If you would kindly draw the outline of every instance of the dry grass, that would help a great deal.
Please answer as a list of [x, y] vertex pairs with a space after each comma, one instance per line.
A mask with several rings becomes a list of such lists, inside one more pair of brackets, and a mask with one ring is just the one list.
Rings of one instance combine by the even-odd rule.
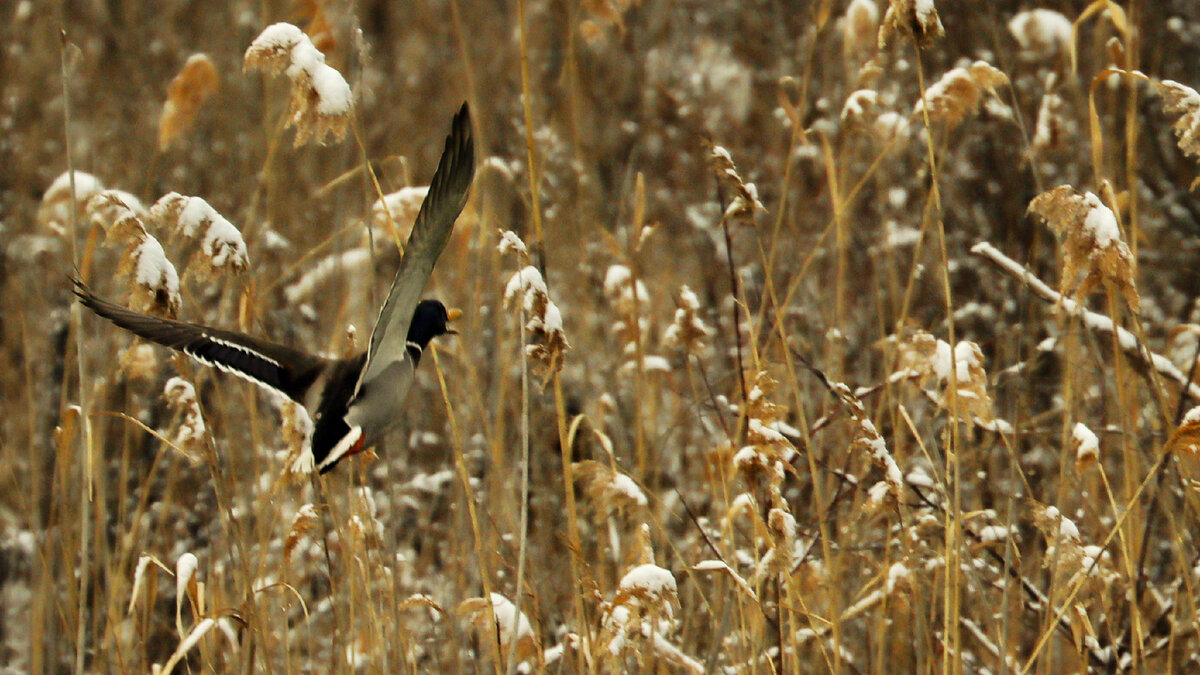
[[[1200, 210], [1193, 195], [1200, 17], [1193, 1], [1045, 4], [1063, 14], [1022, 13], [1027, 4], [840, 0], [805, 3], [451, 3], [68, 3], [51, 11], [25, 1], [8, 8], [0, 67], [0, 336], [0, 660], [13, 672], [911, 672], [1186, 671], [1200, 667], [1200, 471], [1196, 376]], [[335, 355], [362, 348], [395, 265], [419, 187], [429, 180], [451, 115], [463, 99], [472, 104], [480, 168], [472, 199], [426, 293], [465, 310], [458, 337], [439, 340], [408, 400], [402, 434], [319, 480], [292, 475], [306, 419], [248, 384], [151, 347], [72, 307], [67, 276], [75, 269], [103, 296]], [[309, 37], [286, 31], [250, 50], [261, 30], [281, 20], [299, 25]], [[333, 70], [349, 84], [354, 104], [345, 108]], [[147, 269], [159, 246], [174, 265]]]

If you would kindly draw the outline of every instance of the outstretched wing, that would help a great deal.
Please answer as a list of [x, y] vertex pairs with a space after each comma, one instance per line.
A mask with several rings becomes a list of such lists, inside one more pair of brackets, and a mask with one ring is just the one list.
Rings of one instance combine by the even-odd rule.
[[356, 387], [356, 396], [364, 381], [369, 381], [382, 372], [392, 363], [404, 359], [406, 354], [406, 339], [413, 314], [436, 261], [445, 247], [456, 219], [463, 209], [474, 174], [474, 150], [468, 105], [464, 103], [455, 116], [440, 160], [416, 219], [388, 296], [381, 309], [370, 340], [366, 363]]
[[133, 311], [100, 298], [79, 279], [73, 279], [75, 293], [83, 305], [114, 324], [148, 340], [182, 352], [202, 363], [236, 375], [264, 387], [275, 391], [303, 405], [304, 394], [326, 364], [326, 360], [300, 351], [241, 334], [200, 325], [161, 318]]

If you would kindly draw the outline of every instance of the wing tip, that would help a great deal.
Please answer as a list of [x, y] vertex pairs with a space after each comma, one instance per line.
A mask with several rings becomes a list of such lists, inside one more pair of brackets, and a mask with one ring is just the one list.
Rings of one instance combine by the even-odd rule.
[[[469, 102], [463, 102], [453, 118], [443, 151], [430, 182], [429, 190], [420, 208], [406, 245], [400, 266], [388, 295], [379, 313], [375, 327], [372, 331], [363, 372], [368, 371], [386, 331], [398, 325], [397, 334], [407, 335], [407, 325], [420, 293], [428, 280], [429, 274], [445, 246], [456, 221], [466, 204], [475, 174], [474, 146]], [[402, 282], [414, 284], [411, 288], [404, 288], [405, 299], [399, 318], [395, 318], [397, 292]]]
[[71, 290], [79, 303], [101, 316], [108, 319], [106, 314], [102, 312], [106, 305], [110, 305], [119, 309], [120, 307], [103, 299], [94, 292], [88, 284], [81, 279], [77, 272], [73, 274], [68, 274], [68, 278], [71, 282], [72, 286]]
[[94, 295], [89, 287], [82, 279], [77, 270], [66, 275], [72, 286], [72, 292], [85, 304], [88, 299]]
[[[456, 184], [456, 191], [462, 190], [464, 200], [474, 176], [474, 144], [469, 101], [464, 101], [452, 119], [451, 129], [446, 139], [443, 157], [447, 160], [446, 177], [448, 181]], [[434, 174], [440, 173], [441, 166], [438, 171]]]

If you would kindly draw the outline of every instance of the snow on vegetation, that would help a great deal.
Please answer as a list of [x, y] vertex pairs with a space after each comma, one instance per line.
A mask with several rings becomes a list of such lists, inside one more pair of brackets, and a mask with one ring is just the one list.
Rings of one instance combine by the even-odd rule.
[[377, 227], [383, 228], [396, 227], [394, 233], [388, 233], [405, 241], [418, 215], [421, 204], [429, 192], [429, 186], [409, 186], [387, 194], [375, 201], [371, 208], [372, 223]]
[[946, 72], [939, 80], [928, 87], [923, 96], [914, 106], [914, 115], [918, 116], [927, 110], [932, 119], [945, 121], [952, 125], [958, 123], [966, 116], [979, 110], [985, 96], [995, 93], [997, 87], [1009, 83], [1005, 74], [985, 61], [976, 61], [968, 66], [954, 68]]
[[[1200, 151], [1200, 96], [1182, 68], [1199, 31], [1186, 16], [1122, 13], [1127, 3], [1002, 6], [994, 17], [969, 1], [843, 0], [759, 13], [729, 0], [705, 3], [694, 21], [665, 21], [667, 6], [624, 1], [580, 4], [571, 24], [539, 5], [526, 29], [480, 30], [493, 4], [454, 16], [446, 3], [354, 13], [352, 3], [302, 2], [264, 14], [212, 2], [145, 13], [140, 40], [94, 41], [112, 29], [77, 11], [69, 47], [38, 39], [49, 20], [33, 1], [14, 3], [6, 112], [0, 225], [1, 379], [6, 485], [20, 489], [0, 510], [0, 613], [3, 650], [14, 673], [118, 659], [126, 672], [238, 671], [475, 669], [484, 672], [664, 672], [1171, 671], [1200, 650], [1188, 591], [1200, 577], [1190, 561], [1198, 516], [1187, 507], [1200, 440], [1199, 403], [1193, 180]], [[327, 476], [310, 475], [314, 409], [245, 386], [70, 306], [69, 273], [114, 303], [340, 360], [361, 353], [415, 216], [453, 111], [468, 97], [480, 158], [469, 205], [422, 295], [466, 310], [460, 335], [437, 337], [417, 372], [397, 429]], [[547, 49], [544, 26], [577, 38], [574, 51]], [[190, 68], [221, 87], [182, 90]], [[529, 439], [528, 503], [521, 489], [524, 439]], [[543, 387], [522, 387], [526, 369], [541, 369]], [[212, 50], [174, 75], [197, 45]], [[1029, 204], [1030, 184], [1051, 188]], [[531, 87], [513, 66], [525, 58]]]
[[527, 254], [527, 249], [523, 241], [512, 231], [503, 231], [501, 234], [501, 241], [498, 246], [498, 250], [501, 255], [511, 252], [515, 252], [519, 254]]
[[184, 236], [197, 242], [204, 260], [203, 265], [212, 270], [227, 268], [235, 273], [244, 272], [249, 266], [249, 258], [246, 244], [239, 230], [229, 221], [220, 214], [203, 198], [186, 196], [171, 192], [160, 199], [150, 210], [150, 216], [171, 225]]
[[1182, 421], [1185, 424], [1200, 424], [1200, 406], [1196, 406], [1191, 408], [1186, 412]]
[[297, 280], [285, 287], [284, 294], [288, 301], [294, 303], [311, 299], [323, 287], [341, 278], [356, 278], [369, 270], [372, 262], [371, 252], [365, 248], [355, 248], [346, 251], [329, 255], [308, 266], [304, 272]]
[[911, 572], [903, 562], [896, 562], [889, 568], [887, 578], [886, 590], [890, 593], [895, 591], [897, 586], [907, 584], [912, 576]]
[[82, 171], [74, 171], [74, 199], [72, 199], [72, 172], [65, 172], [56, 177], [43, 194], [38, 211], [38, 221], [56, 234], [65, 235], [75, 214], [82, 211], [82, 205], [95, 195], [104, 190], [104, 186], [96, 176]]
[[[544, 382], [562, 369], [566, 352], [571, 348], [566, 338], [561, 310], [550, 298], [548, 289], [539, 270], [531, 265], [525, 265], [509, 278], [504, 291], [504, 306], [509, 307], [517, 306], [518, 298], [525, 321], [524, 330], [528, 331], [528, 342], [525, 347], [526, 355], [534, 361], [543, 375]], [[509, 238], [502, 235], [501, 244], [507, 250], [524, 256], [524, 248], [513, 245]]]
[[983, 543], [991, 543], [1002, 542], [1008, 539], [1011, 533], [1010, 528], [1000, 525], [989, 525], [980, 529], [978, 534], [980, 539]]
[[134, 282], [152, 296], [157, 297], [162, 296], [166, 298], [166, 305], [173, 314], [181, 304], [179, 273], [167, 257], [161, 244], [153, 237], [146, 235], [140, 244], [133, 249], [129, 257], [134, 271], [133, 276]]
[[1089, 461], [1094, 461], [1098, 459], [1099, 455], [1099, 439], [1089, 428], [1082, 423], [1076, 423], [1072, 429], [1072, 438], [1075, 445], [1076, 459], [1077, 462]]
[[668, 639], [677, 627], [673, 605], [678, 602], [678, 589], [674, 575], [668, 570], [652, 563], [644, 563], [633, 567], [622, 577], [602, 620], [601, 641], [611, 656], [618, 657], [630, 650], [637, 649], [639, 644], [646, 645], [655, 653], [690, 672], [698, 673], [705, 672], [701, 665]]
[[328, 134], [339, 140], [344, 137], [349, 123], [353, 99], [350, 87], [340, 72], [325, 63], [325, 56], [313, 43], [309, 36], [292, 24], [278, 23], [265, 28], [246, 51], [244, 58], [246, 68], [263, 70], [270, 73], [284, 73], [292, 82], [291, 105], [287, 121], [288, 126], [296, 128], [296, 146], [301, 145], [310, 139], [322, 144]]
[[1136, 264], [1132, 251], [1121, 237], [1116, 215], [1099, 197], [1090, 191], [1080, 192], [1069, 185], [1061, 185], [1040, 194], [1031, 201], [1028, 210], [1042, 219], [1061, 242], [1063, 266], [1060, 288], [1063, 294], [1084, 297], [1095, 289], [1102, 287], [1118, 291], [1134, 311], [1140, 310], [1140, 296], [1137, 289]]
[[668, 347], [678, 348], [689, 354], [698, 353], [705, 345], [706, 339], [714, 333], [700, 315], [701, 306], [698, 296], [685, 284], [680, 290], [678, 297], [678, 306], [675, 312], [672, 324], [667, 327], [663, 334], [663, 344]]
[[864, 89], [853, 92], [846, 100], [841, 113], [841, 118], [843, 122], [853, 121], [863, 118], [867, 113], [871, 109], [875, 106], [878, 98], [878, 93], [873, 90]]
[[185, 605], [189, 588], [195, 585], [195, 578], [198, 567], [198, 558], [191, 552], [182, 554], [177, 560], [176, 567], [176, 600], [177, 610]]
[[1065, 50], [1070, 43], [1072, 30], [1071, 20], [1058, 11], [1040, 8], [1020, 12], [1013, 16], [1008, 23], [1008, 28], [1023, 50], [1041, 58], [1048, 58]]
[[[1200, 157], [1200, 94], [1191, 86], [1171, 80], [1163, 80], [1154, 84], [1155, 88], [1162, 97], [1164, 111], [1177, 117], [1173, 125], [1179, 149], [1189, 157], [1195, 158]], [[1197, 188], [1197, 180], [1193, 180], [1190, 189]]]
[[181, 377], [176, 376], [169, 379], [164, 388], [164, 395], [170, 406], [182, 413], [182, 417], [173, 439], [175, 446], [187, 453], [193, 451], [203, 442], [207, 429], [199, 404], [194, 386], [189, 382]]
[[520, 610], [511, 600], [501, 594], [493, 592], [486, 598], [471, 598], [462, 602], [459, 606], [459, 612], [467, 617], [483, 639], [493, 641], [498, 639], [505, 653], [515, 649], [519, 658], [524, 658], [532, 654], [536, 643], [536, 637], [533, 627], [524, 611]]
[[1083, 225], [1084, 231], [1091, 236], [1098, 247], [1108, 247], [1120, 241], [1120, 233], [1115, 215], [1111, 209], [1100, 201], [1098, 197], [1092, 192], [1086, 192], [1084, 198], [1088, 208]]
[[506, 285], [504, 295], [506, 301], [521, 297], [523, 309], [527, 312], [532, 312], [536, 305], [538, 297], [546, 295], [548, 291], [540, 272], [534, 266], [526, 266], [512, 276]]
[[[74, 194], [77, 201], [84, 201], [96, 193], [104, 189], [103, 185], [96, 176], [82, 171], [75, 171], [73, 175], [74, 181]], [[71, 194], [72, 172], [64, 172], [53, 180], [43, 196], [43, 202], [55, 201], [64, 198], [69, 198]]]
[[676, 580], [670, 571], [653, 564], [644, 564], [635, 567], [623, 576], [618, 585], [619, 589], [628, 593], [643, 594], [651, 598], [662, 601], [674, 597], [677, 592]]
[[1042, 517], [1051, 526], [1050, 531], [1058, 537], [1078, 542], [1081, 537], [1080, 532], [1075, 522], [1061, 513], [1057, 507], [1053, 506], [1047, 506], [1042, 513]]
[[606, 510], [614, 508], [633, 509], [647, 506], [648, 500], [640, 486], [627, 474], [603, 462], [589, 460], [573, 464], [576, 483], [581, 486], [587, 498]]
[[629, 303], [636, 302], [640, 304], [646, 302], [648, 298], [648, 292], [646, 286], [640, 279], [632, 283], [632, 272], [627, 266], [619, 264], [610, 265], [605, 274], [603, 285], [605, 294], [611, 299]]
[[188, 236], [200, 238], [203, 249], [215, 268], [227, 265], [239, 270], [244, 270], [249, 265], [246, 245], [236, 227], [212, 208], [206, 201], [198, 197], [190, 197], [185, 208], [180, 212], [179, 227]]

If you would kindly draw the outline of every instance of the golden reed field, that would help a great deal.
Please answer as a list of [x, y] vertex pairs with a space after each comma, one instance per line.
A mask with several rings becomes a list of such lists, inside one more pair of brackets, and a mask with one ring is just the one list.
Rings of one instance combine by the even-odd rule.
[[[632, 0], [132, 2], [8, 0], [0, 15], [0, 673], [1184, 673], [1200, 667], [1200, 157], [1200, 6], [1192, 0], [797, 0]], [[477, 166], [469, 200], [423, 293], [463, 313], [424, 355], [394, 433], [321, 476], [304, 471], [311, 417], [287, 398], [133, 336], [74, 303], [72, 276], [119, 305], [339, 358], [365, 349], [459, 105], [469, 103]]]

